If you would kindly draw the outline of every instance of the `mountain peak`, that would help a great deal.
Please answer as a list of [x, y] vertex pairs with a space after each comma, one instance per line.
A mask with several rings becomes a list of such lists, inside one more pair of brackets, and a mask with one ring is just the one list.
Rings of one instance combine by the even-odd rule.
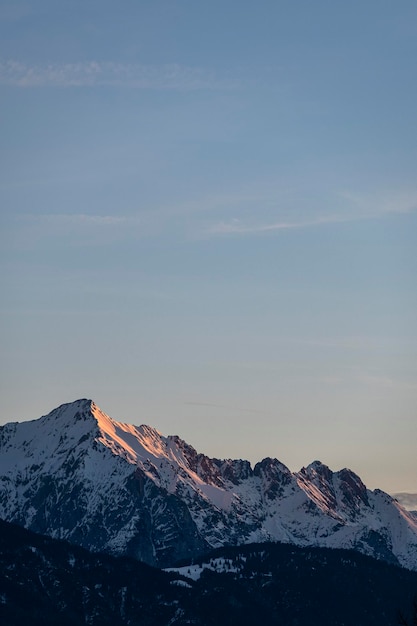
[[200, 551], [224, 545], [274, 539], [297, 544], [355, 548], [383, 558], [400, 561], [405, 566], [417, 568], [417, 527], [415, 521], [390, 498], [379, 492], [369, 492], [356, 474], [346, 469], [335, 472], [318, 460], [294, 474], [276, 458], [264, 458], [252, 470], [249, 461], [213, 459], [199, 452], [177, 436], [164, 436], [153, 427], [119, 422], [106, 415], [91, 399], [83, 398], [60, 406], [38, 420], [0, 426], [0, 517], [42, 533], [60, 537], [96, 550], [131, 555], [153, 564], [166, 564], [185, 557], [193, 557]]
[[82, 398], [71, 402], [62, 404], [41, 418], [42, 421], [58, 420], [69, 424], [80, 419], [85, 419], [92, 414], [93, 408], [96, 406], [91, 399]]
[[96, 406], [93, 400], [86, 398], [82, 398], [71, 402], [60, 405], [55, 411], [59, 411], [63, 409], [67, 410], [72, 408], [76, 410], [84, 410], [82, 411], [90, 410], [94, 406]]
[[319, 460], [315, 460], [308, 465], [309, 466], [301, 468], [301, 473], [302, 473], [311, 478], [317, 475], [322, 476], [329, 477], [332, 473], [329, 467]]

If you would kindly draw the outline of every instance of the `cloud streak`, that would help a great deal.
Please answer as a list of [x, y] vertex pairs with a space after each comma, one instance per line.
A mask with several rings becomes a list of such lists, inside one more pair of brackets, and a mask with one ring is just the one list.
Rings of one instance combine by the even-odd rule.
[[60, 224], [67, 225], [71, 224], [76, 225], [110, 226], [124, 223], [128, 221], [128, 218], [124, 216], [102, 215], [76, 214], [42, 214], [40, 215], [35, 215], [25, 216], [25, 218], [32, 221], [60, 225]]
[[388, 215], [399, 214], [407, 214], [417, 211], [417, 193], [413, 192], [409, 194], [405, 193], [381, 199], [374, 199], [363, 196], [344, 193], [340, 195], [351, 204], [350, 209], [331, 214], [317, 216], [311, 219], [285, 220], [267, 223], [245, 222], [236, 218], [229, 221], [221, 221], [208, 227], [205, 232], [210, 236], [260, 234], [288, 230], [303, 229], [331, 224], [340, 224], [381, 218]]
[[265, 224], [246, 224], [237, 218], [229, 222], [219, 222], [208, 229], [208, 233], [214, 235], [241, 234], [248, 234], [265, 233], [275, 231], [297, 229], [305, 228], [330, 223], [336, 223], [350, 221], [339, 216], [329, 216], [311, 220], [291, 221], [283, 221]]
[[31, 65], [15, 60], [0, 61], [0, 84], [24, 88], [37, 87], [96, 87], [100, 86], [125, 87], [141, 89], [191, 91], [196, 90], [231, 88], [237, 86], [237, 81], [229, 78], [221, 78], [212, 71], [205, 69], [176, 64], [152, 65], [92, 61], [61, 64], [55, 63]]

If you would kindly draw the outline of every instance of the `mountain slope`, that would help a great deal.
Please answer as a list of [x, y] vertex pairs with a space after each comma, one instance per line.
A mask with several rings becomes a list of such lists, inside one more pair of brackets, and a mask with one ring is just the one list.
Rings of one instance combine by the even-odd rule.
[[0, 521], [0, 623], [9, 626], [20, 626], [25, 623], [34, 626], [78, 626], [89, 624], [100, 626], [122, 626], [126, 625], [159, 626], [170, 621], [176, 615], [178, 600], [178, 589], [171, 584], [173, 580], [178, 580], [179, 576], [170, 575], [134, 560], [119, 559], [103, 554], [93, 554], [80, 547], [32, 533], [15, 525]]
[[134, 560], [93, 553], [67, 543], [37, 535], [17, 526], [0, 521], [0, 623], [15, 626], [26, 624], [33, 626], [79, 626], [87, 624], [91, 626], [154, 626], [167, 625], [224, 626], [232, 624], [247, 626], [286, 624], [319, 624], [323, 626], [368, 626], [372, 624], [395, 626], [399, 612], [408, 617], [417, 587], [417, 573], [384, 563], [351, 551], [296, 547], [282, 544], [255, 544], [217, 550], [200, 563], [180, 568], [187, 578], [177, 571], [167, 572], [154, 569]]
[[336, 472], [317, 461], [295, 474], [276, 459], [267, 458], [251, 467], [248, 461], [210, 459], [176, 436], [165, 437], [151, 427], [118, 423], [106, 415], [89, 399], [61, 406], [37, 421], [7, 424], [0, 428], [0, 517], [40, 533], [67, 540], [93, 550], [129, 555], [154, 565], [167, 566], [182, 558], [194, 558], [212, 548], [228, 545], [275, 540], [294, 544], [354, 549], [417, 570], [417, 522], [395, 500], [383, 492], [367, 490], [357, 475], [346, 469]]

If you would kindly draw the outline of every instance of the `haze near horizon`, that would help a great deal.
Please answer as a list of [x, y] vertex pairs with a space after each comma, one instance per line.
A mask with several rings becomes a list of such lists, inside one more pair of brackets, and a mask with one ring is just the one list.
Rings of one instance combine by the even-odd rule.
[[417, 492], [416, 428], [417, 386], [417, 118], [417, 6], [410, 0], [395, 5], [385, 0], [364, 2], [231, 2], [192, 3], [188, 0], [69, 3], [47, 0], [32, 3], [4, 1], [0, 10], [0, 87], [2, 103], [2, 143], [0, 147], [2, 388], [0, 423], [37, 418], [65, 402], [88, 396], [115, 420], [152, 425], [165, 434], [177, 434], [208, 456], [246, 458], [253, 463], [267, 456], [277, 457], [294, 472], [317, 458], [335, 470], [349, 466], [368, 486], [392, 492]]

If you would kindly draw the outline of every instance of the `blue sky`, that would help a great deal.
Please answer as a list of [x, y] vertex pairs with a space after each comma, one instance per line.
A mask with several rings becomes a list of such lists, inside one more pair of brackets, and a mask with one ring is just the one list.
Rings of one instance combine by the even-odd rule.
[[416, 429], [417, 385], [417, 75], [417, 5], [411, 0], [284, 2], [157, 0], [71, 2], [39, 0], [35, 3], [3, 1], [0, 11], [1, 166], [0, 170], [2, 310], [1, 423], [37, 417], [64, 402], [89, 396], [116, 420], [155, 425], [165, 434], [176, 433], [210, 456], [248, 458], [253, 461], [274, 455], [295, 471], [317, 458], [336, 469], [348, 465], [372, 488], [417, 491]]

